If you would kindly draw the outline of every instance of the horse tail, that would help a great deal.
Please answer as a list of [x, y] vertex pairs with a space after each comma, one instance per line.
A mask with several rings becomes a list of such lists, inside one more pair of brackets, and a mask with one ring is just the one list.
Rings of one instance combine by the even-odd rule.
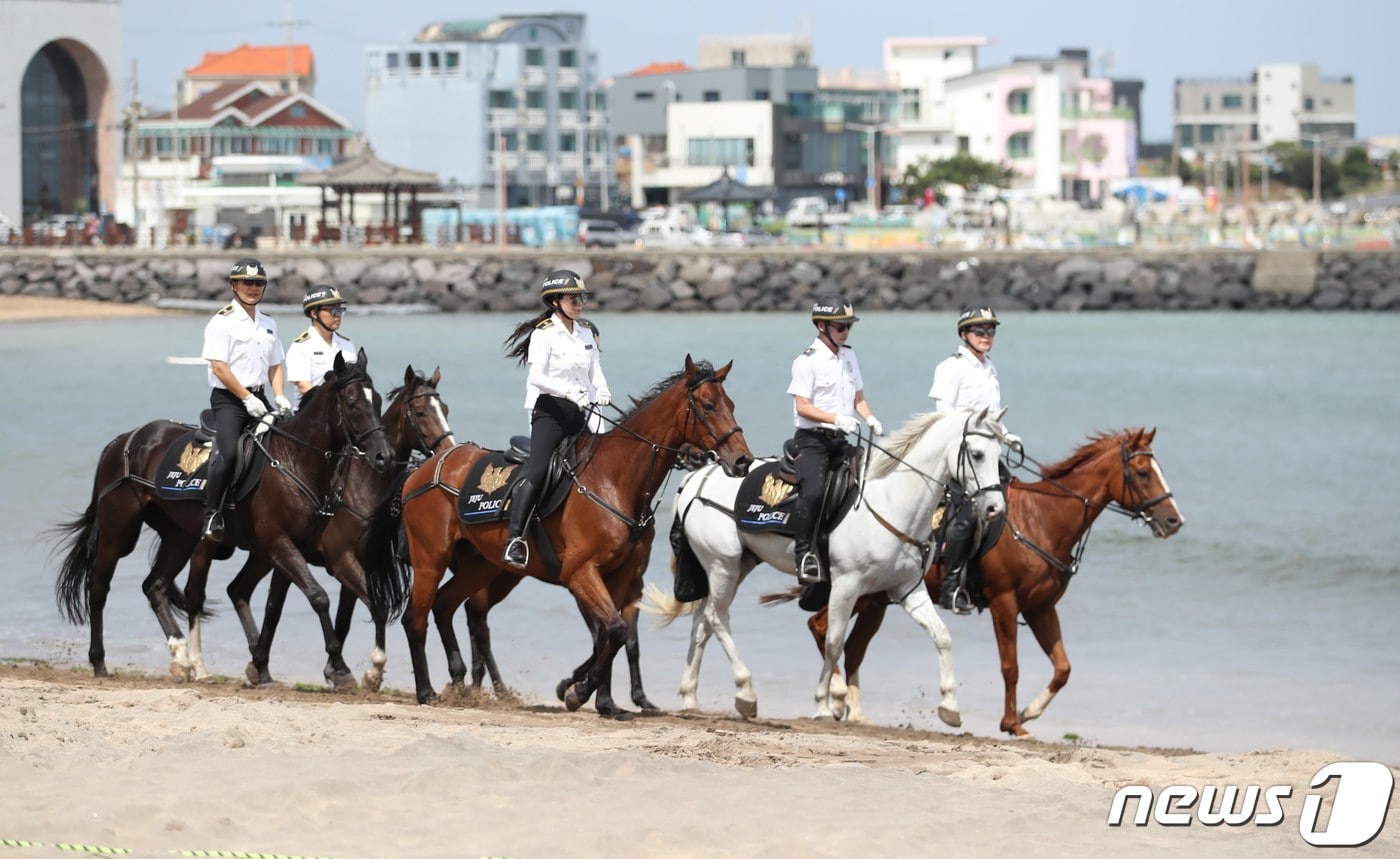
[[95, 562], [98, 542], [97, 503], [95, 497], [84, 513], [72, 520], [59, 524], [52, 529], [60, 542], [59, 551], [66, 549], [55, 586], [55, 594], [60, 610], [70, 622], [76, 625], [86, 625], [89, 620], [89, 595], [88, 580]]
[[693, 613], [699, 606], [698, 602], [683, 603], [653, 584], [648, 583], [645, 587], [643, 597], [637, 606], [643, 611], [660, 618], [656, 628], [665, 628], [681, 616]]
[[759, 596], [759, 603], [764, 606], [773, 606], [787, 603], [797, 599], [801, 596], [802, 586], [795, 586], [783, 591], [766, 593]]
[[388, 620], [398, 619], [406, 608], [410, 590], [412, 570], [407, 554], [407, 547], [402, 525], [402, 507], [401, 492], [403, 484], [410, 472], [406, 471], [395, 482], [387, 497], [376, 510], [369, 523], [365, 564], [368, 595], [372, 611], [383, 613]]

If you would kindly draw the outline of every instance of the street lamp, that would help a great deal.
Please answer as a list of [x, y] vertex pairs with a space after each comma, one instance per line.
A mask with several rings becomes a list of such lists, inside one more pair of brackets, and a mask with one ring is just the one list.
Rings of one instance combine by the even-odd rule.
[[887, 126], [876, 124], [852, 122], [848, 121], [843, 124], [846, 130], [863, 132], [867, 134], [868, 168], [867, 182], [869, 187], [869, 198], [873, 207], [873, 214], [878, 217], [880, 206], [880, 196], [881, 186], [876, 137], [877, 132], [889, 130]]

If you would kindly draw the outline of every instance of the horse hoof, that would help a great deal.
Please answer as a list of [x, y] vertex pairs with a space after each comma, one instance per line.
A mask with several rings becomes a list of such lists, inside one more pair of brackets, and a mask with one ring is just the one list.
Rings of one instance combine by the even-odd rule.
[[329, 678], [332, 687], [337, 691], [348, 691], [357, 688], [357, 682], [352, 673], [348, 670], [333, 673]]
[[263, 684], [262, 676], [259, 670], [255, 664], [251, 662], [245, 666], [245, 678], [248, 684], [255, 687]]
[[416, 696], [418, 704], [423, 705], [430, 705], [436, 702], [438, 698], [437, 694], [431, 690], [424, 691], [420, 690]]
[[562, 698], [568, 711], [572, 712], [579, 710], [585, 701], [578, 695], [575, 686], [569, 686]]
[[381, 692], [383, 681], [383, 676], [382, 672], [373, 672], [367, 671], [362, 678], [362, 683], [367, 692], [376, 693]]
[[749, 700], [735, 697], [735, 707], [738, 713], [745, 718], [751, 719], [757, 717], [758, 711], [757, 701], [753, 700]]
[[193, 672], [191, 666], [175, 663], [171, 663], [170, 668], [170, 673], [172, 677], [176, 682], [185, 683], [189, 682], [193, 679]]
[[[556, 687], [556, 694], [559, 700], [567, 703], [568, 699], [568, 695], [572, 683], [568, 678], [560, 681]], [[576, 709], [571, 707], [570, 709]]]
[[954, 728], [961, 727], [961, 717], [959, 712], [955, 710], [940, 706], [937, 711], [940, 720], [949, 726]]
[[661, 712], [661, 709], [644, 696], [639, 700], [634, 699], [634, 704], [636, 704], [644, 714], [656, 714]]

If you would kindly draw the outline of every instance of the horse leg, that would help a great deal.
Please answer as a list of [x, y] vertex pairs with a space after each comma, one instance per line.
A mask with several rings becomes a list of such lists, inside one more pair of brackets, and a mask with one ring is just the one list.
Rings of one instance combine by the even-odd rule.
[[625, 631], [620, 612], [602, 579], [601, 572], [595, 562], [589, 561], [574, 570], [566, 586], [575, 597], [586, 616], [593, 620], [589, 625], [593, 632], [594, 648], [592, 663], [584, 678], [572, 684], [565, 694], [564, 702], [568, 710], [576, 711], [600, 688], [605, 666], [608, 667], [625, 640]]
[[[176, 542], [165, 539], [163, 534], [158, 540], [154, 561], [149, 573], [142, 583], [142, 589], [166, 639], [167, 646], [172, 658], [170, 669], [173, 678], [182, 681], [189, 680], [193, 671], [189, 658], [187, 643], [180, 623], [176, 618], [172, 603], [178, 603], [183, 609], [184, 601], [174, 581], [189, 556], [188, 545], [177, 546]], [[176, 594], [172, 600], [172, 590]], [[183, 554], [179, 549], [184, 548]]]
[[[865, 722], [860, 702], [860, 690], [859, 671], [871, 642], [881, 626], [889, 604], [886, 598], [878, 596], [874, 598], [864, 597], [857, 602], [853, 621], [844, 646], [846, 678], [845, 711], [844, 720], [852, 722]], [[833, 677], [833, 689], [839, 687], [840, 672]]]
[[814, 696], [816, 705], [813, 719], [836, 718], [836, 714], [845, 712], [846, 707], [844, 697], [846, 690], [845, 684], [835, 685], [833, 681], [837, 664], [841, 656], [848, 626], [859, 594], [848, 578], [836, 578], [833, 582], [827, 610], [827, 626], [823, 650], [823, 667]]
[[638, 602], [634, 602], [622, 613], [626, 630], [625, 648], [629, 667], [631, 699], [644, 713], [659, 713], [660, 709], [650, 701], [644, 690], [640, 666], [640, 651], [638, 629], [640, 608]]
[[434, 621], [444, 648], [448, 666], [451, 688], [464, 690], [467, 669], [453, 624], [453, 617], [458, 607], [465, 604], [470, 632], [470, 614], [475, 603], [480, 601], [485, 589], [474, 595], [466, 589], [468, 584], [465, 576], [457, 575], [439, 588], [432, 609]]
[[[180, 553], [189, 558], [189, 572], [183, 597], [183, 604], [189, 627], [187, 653], [184, 640], [168, 639], [172, 654], [171, 674], [183, 681], [204, 681], [211, 677], [204, 660], [202, 650], [202, 631], [207, 593], [207, 580], [214, 553], [213, 547], [207, 542], [200, 540]], [[170, 584], [173, 588], [173, 576], [178, 573], [177, 569], [172, 572]]]
[[502, 679], [493, 653], [488, 617], [490, 610], [503, 601], [524, 579], [513, 575], [501, 575], [496, 577], [482, 593], [467, 602], [465, 610], [470, 641], [472, 649], [472, 685], [480, 687], [485, 676], [489, 674], [494, 692], [499, 695], [508, 690]]
[[901, 601], [902, 608], [931, 636], [938, 651], [940, 702], [938, 709], [939, 718], [950, 727], [961, 727], [960, 709], [956, 697], [956, 680], [953, 669], [951, 636], [946, 626], [936, 613], [926, 587], [917, 587]]
[[1060, 690], [1066, 685], [1070, 675], [1071, 668], [1063, 642], [1057, 611], [1053, 605], [1026, 617], [1027, 623], [1043, 650], [1050, 659], [1054, 670], [1051, 682], [1020, 715], [1021, 721], [1028, 721], [1039, 717]]
[[[118, 561], [133, 551], [139, 537], [141, 527], [140, 510], [132, 504], [131, 509], [113, 510], [110, 504], [99, 508], [88, 529], [74, 537], [86, 544], [90, 536], [95, 536], [96, 549], [84, 578], [89, 614], [90, 640], [88, 657], [95, 677], [102, 678], [110, 676], [105, 660], [104, 627], [104, 613]], [[103, 524], [108, 526], [104, 532]]]
[[[303, 556], [288, 539], [283, 538], [272, 554], [273, 563], [278, 573], [287, 578], [302, 591], [320, 621], [323, 634], [323, 639], [329, 663], [327, 680], [337, 689], [353, 688], [357, 683], [345, 661], [329, 610], [330, 604], [329, 596], [312, 575]], [[266, 653], [270, 648], [275, 629], [273, 618], [269, 617], [260, 640], [260, 648]]]
[[[268, 667], [271, 638], [267, 638], [265, 645], [263, 632], [254, 618], [251, 606], [251, 599], [256, 586], [273, 569], [269, 559], [253, 551], [225, 589], [243, 628], [251, 659], [245, 670], [245, 678], [250, 685], [259, 686], [273, 683]], [[264, 630], [269, 622], [275, 627], [283, 606], [289, 582], [275, 576], [270, 584], [264, 614]]]
[[707, 618], [707, 605], [710, 598], [706, 597], [694, 613], [692, 619], [692, 627], [685, 665], [678, 690], [682, 703], [682, 710], [698, 710], [697, 689], [704, 649], [713, 632], [713, 627]]
[[[751, 672], [741, 658], [731, 632], [729, 609], [740, 585], [752, 568], [739, 570], [737, 575], [710, 575], [711, 592], [701, 611], [697, 613], [697, 627], [702, 613], [706, 625], [711, 629], [723, 648], [732, 668], [736, 690], [734, 704], [737, 711], [745, 718], [757, 717], [758, 707]], [[694, 659], [694, 667], [698, 684], [699, 656]], [[694, 651], [697, 647], [694, 634], [691, 647]], [[702, 638], [697, 646], [702, 650], [705, 642]]]
[[[601, 718], [627, 718], [631, 716], [616, 705], [611, 693], [612, 666], [610, 662], [602, 665], [597, 673], [598, 681], [594, 696], [595, 710]], [[588, 677], [594, 665], [594, 657], [591, 656], [572, 672], [570, 676], [559, 682], [556, 687], [556, 696], [568, 705], [570, 691], [575, 685]], [[585, 622], [595, 640], [595, 653], [597, 649], [598, 626], [596, 622], [581, 603], [579, 607]]]

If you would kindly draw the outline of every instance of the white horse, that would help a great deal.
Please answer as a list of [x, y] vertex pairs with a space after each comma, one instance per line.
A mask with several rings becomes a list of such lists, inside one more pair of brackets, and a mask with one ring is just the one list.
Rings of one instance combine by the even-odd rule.
[[[824, 665], [815, 691], [816, 718], [831, 718], [844, 710], [845, 682], [832, 674], [842, 649], [854, 604], [861, 595], [883, 591], [930, 634], [938, 651], [941, 699], [938, 715], [949, 726], [961, 725], [951, 653], [951, 638], [922, 583], [929, 561], [933, 514], [951, 477], [960, 480], [984, 521], [1003, 514], [1005, 497], [999, 489], [998, 458], [1005, 431], [1000, 422], [1006, 410], [993, 414], [986, 410], [933, 413], [916, 416], [884, 445], [876, 444], [855, 504], [828, 537], [831, 585]], [[757, 715], [757, 702], [749, 669], [740, 658], [730, 630], [729, 609], [740, 584], [761, 561], [789, 574], [794, 574], [793, 539], [784, 536], [739, 531], [733, 511], [742, 478], [727, 477], [712, 464], [690, 474], [680, 487], [676, 510], [686, 542], [708, 577], [709, 596], [687, 605], [651, 586], [644, 609], [663, 618], [663, 626], [685, 613], [694, 611], [690, 648], [679, 691], [686, 709], [697, 708], [696, 694], [703, 651], [711, 634], [717, 634], [732, 666], [736, 687], [735, 707], [741, 715], [751, 718]]]

